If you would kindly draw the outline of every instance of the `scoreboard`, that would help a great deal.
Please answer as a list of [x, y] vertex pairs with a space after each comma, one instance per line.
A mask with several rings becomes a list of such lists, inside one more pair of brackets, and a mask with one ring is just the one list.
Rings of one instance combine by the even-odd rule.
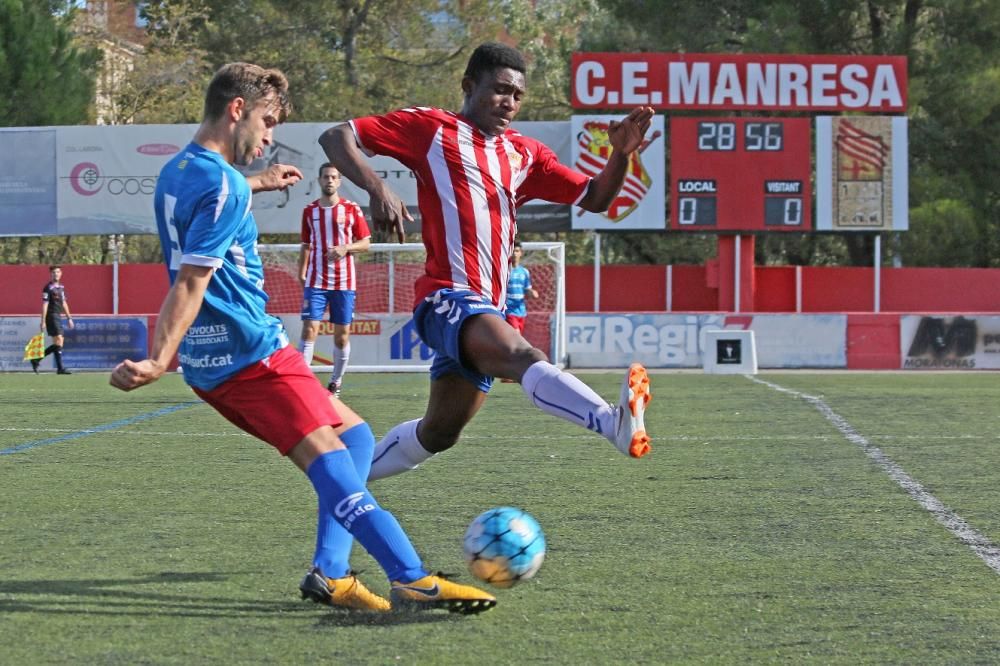
[[671, 229], [702, 232], [723, 231], [807, 231], [811, 229], [811, 163], [810, 118], [750, 117], [713, 117], [689, 118], [681, 117], [670, 120], [670, 137]]

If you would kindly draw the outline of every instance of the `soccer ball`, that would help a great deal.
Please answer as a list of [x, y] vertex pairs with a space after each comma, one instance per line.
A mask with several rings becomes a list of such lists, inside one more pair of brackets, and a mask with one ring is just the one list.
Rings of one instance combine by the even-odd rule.
[[545, 539], [537, 520], [522, 510], [511, 507], [498, 507], [483, 512], [471, 522], [465, 534], [463, 544], [465, 557], [470, 571], [474, 576], [497, 587], [508, 588], [535, 575], [543, 561], [546, 548]]

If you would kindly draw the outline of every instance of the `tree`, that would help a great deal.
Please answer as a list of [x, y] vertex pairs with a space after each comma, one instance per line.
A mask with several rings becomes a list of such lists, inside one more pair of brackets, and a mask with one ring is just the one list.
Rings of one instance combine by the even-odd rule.
[[[0, 88], [4, 93], [0, 98], [0, 125], [10, 127], [82, 124], [88, 121], [92, 109], [95, 83], [94, 75], [101, 57], [98, 50], [75, 45], [71, 27], [75, 11], [71, 2], [64, 0], [0, 0]], [[71, 236], [60, 239], [3, 239], [0, 243], [0, 254], [5, 262], [64, 261], [70, 252]]]
[[116, 116], [132, 123], [191, 123], [200, 122], [203, 105], [202, 97], [191, 92], [204, 90], [213, 72], [207, 53], [191, 40], [191, 36], [206, 25], [209, 19], [209, 10], [205, 0], [178, 0], [174, 2], [150, 2], [142, 6], [142, 16], [146, 22], [149, 39], [145, 50], [134, 59], [132, 67], [113, 94]]
[[94, 49], [81, 49], [74, 45], [70, 27], [74, 11], [72, 4], [66, 0], [0, 0], [0, 88], [4, 93], [0, 98], [0, 123], [4, 126], [34, 126], [79, 124], [86, 122], [93, 102], [94, 74], [101, 55]]
[[[294, 121], [332, 121], [416, 103], [453, 103], [459, 89], [456, 79], [446, 86], [443, 81], [461, 66], [461, 53], [480, 30], [490, 29], [482, 21], [466, 18], [479, 11], [481, 3], [468, 3], [473, 9], [463, 9], [466, 3], [429, 0], [340, 0], [326, 4], [302, 0], [162, 0], [147, 7], [151, 38], [150, 53], [173, 51], [179, 54], [202, 54], [209, 73], [225, 62], [243, 60], [280, 68], [288, 75], [293, 93]], [[190, 95], [190, 89], [167, 82], [166, 89]]]
[[187, 118], [186, 111], [148, 101], [162, 97], [189, 97], [194, 85], [189, 74], [201, 64], [208, 73], [227, 61], [246, 60], [282, 69], [291, 81], [296, 121], [331, 121], [416, 104], [456, 108], [461, 104], [460, 79], [468, 54], [481, 41], [500, 38], [516, 43], [525, 52], [532, 67], [531, 88], [523, 118], [568, 118], [568, 63], [579, 33], [580, 17], [597, 10], [597, 0], [490, 0], [482, 3], [463, 0], [336, 0], [327, 4], [304, 0], [161, 0], [143, 6], [151, 40], [143, 63], [137, 62], [131, 95], [121, 96], [136, 109], [160, 108], [158, 121], [169, 122], [171, 112]]
[[[1000, 161], [996, 160], [1000, 147], [1000, 48], [996, 36], [1000, 30], [1000, 5], [986, 1], [940, 0], [925, 3], [916, 22], [919, 29], [911, 56], [911, 229], [901, 240], [906, 261], [923, 265], [1000, 266]], [[960, 245], [954, 241], [962, 238], [969, 241]]]

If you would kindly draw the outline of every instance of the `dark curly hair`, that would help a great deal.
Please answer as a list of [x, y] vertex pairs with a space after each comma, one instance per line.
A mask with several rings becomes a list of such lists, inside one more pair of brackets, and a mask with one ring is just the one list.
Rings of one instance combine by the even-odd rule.
[[524, 74], [526, 73], [526, 65], [523, 55], [516, 49], [508, 45], [496, 42], [487, 42], [478, 46], [471, 55], [463, 76], [478, 82], [480, 75], [491, 72], [497, 68], [509, 68]]

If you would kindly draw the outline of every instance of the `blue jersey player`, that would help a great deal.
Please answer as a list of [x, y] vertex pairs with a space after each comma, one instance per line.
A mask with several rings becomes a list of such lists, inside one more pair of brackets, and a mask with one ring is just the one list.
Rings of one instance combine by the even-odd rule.
[[511, 267], [507, 283], [505, 307], [505, 319], [516, 330], [523, 335], [527, 313], [525, 298], [529, 296], [533, 298], [538, 298], [538, 292], [532, 287], [530, 273], [520, 262], [523, 255], [522, 244], [518, 241], [514, 241], [511, 257]]
[[[380, 612], [401, 605], [474, 613], [494, 607], [495, 597], [473, 587], [458, 585], [428, 572], [394, 516], [380, 507], [365, 485], [375, 440], [363, 419], [324, 389], [296, 350], [290, 346], [280, 321], [266, 313], [262, 263], [256, 249], [258, 232], [251, 210], [252, 191], [283, 189], [302, 178], [297, 168], [277, 164], [247, 179], [233, 165], [249, 165], [273, 139], [273, 129], [285, 119], [289, 108], [286, 77], [279, 71], [245, 63], [224, 65], [213, 77], [205, 97], [204, 118], [192, 142], [165, 165], [160, 174], [154, 200], [156, 220], [171, 284], [159, 315], [150, 358], [137, 362], [126, 360], [113, 370], [110, 383], [125, 392], [158, 380], [176, 352], [188, 383], [199, 396], [240, 428], [272, 445], [307, 474], [319, 497], [319, 516], [314, 564], [299, 586], [303, 596], [326, 604]], [[367, 589], [351, 570], [347, 560], [355, 537], [383, 568], [391, 582], [391, 602]]]

